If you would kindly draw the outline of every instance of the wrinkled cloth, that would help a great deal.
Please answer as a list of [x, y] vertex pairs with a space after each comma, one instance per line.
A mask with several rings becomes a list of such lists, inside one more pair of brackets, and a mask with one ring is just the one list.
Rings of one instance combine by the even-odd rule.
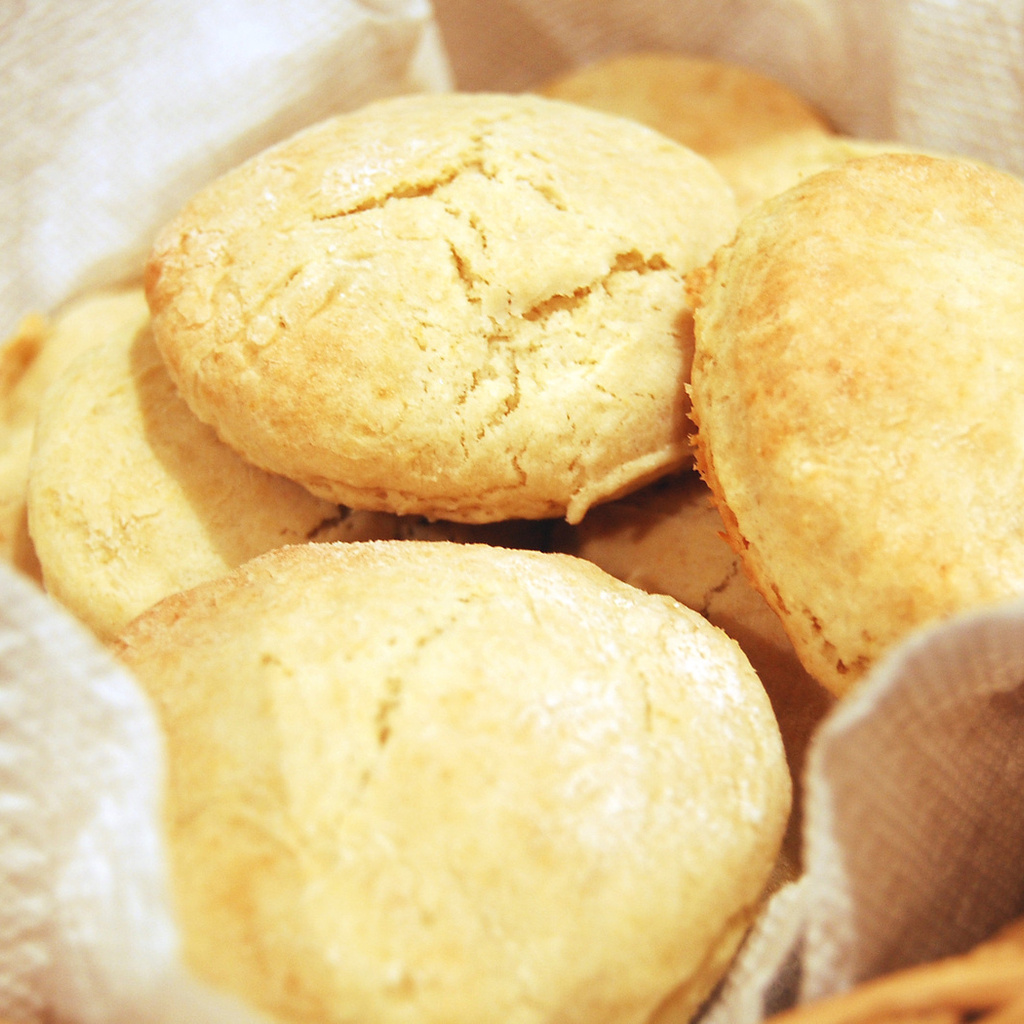
[[882, 974], [967, 950], [1024, 912], [1024, 601], [1017, 600], [920, 631], [903, 644], [824, 720], [812, 741], [804, 773], [804, 874], [777, 895], [747, 942], [715, 1006], [707, 1012], [707, 1024], [745, 1024], [792, 1005], [841, 992]]
[[448, 88], [452, 82], [428, 0], [305, 0], [291, 5], [269, 0], [106, 0], [70, 5], [54, 0], [0, 4], [0, 81], [5, 99], [0, 116], [0, 336], [7, 337], [23, 314], [45, 311], [82, 290], [138, 277], [156, 231], [206, 181], [270, 144], [319, 119], [391, 93]]

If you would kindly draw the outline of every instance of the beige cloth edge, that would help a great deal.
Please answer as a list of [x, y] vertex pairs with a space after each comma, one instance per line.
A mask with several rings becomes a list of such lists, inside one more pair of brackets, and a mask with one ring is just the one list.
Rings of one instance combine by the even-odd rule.
[[391, 93], [451, 88], [450, 73], [429, 0], [307, 0], [283, 5], [270, 0], [97, 0], [71, 8], [55, 0], [10, 6], [0, 34], [0, 79], [7, 82], [12, 100], [0, 109], [0, 210], [0, 337], [8, 336], [22, 315], [46, 311], [85, 290], [138, 277], [156, 231], [210, 178], [309, 123]]
[[158, 817], [163, 774], [162, 743], [155, 713], [139, 687], [84, 627], [52, 603], [32, 582], [0, 564], [0, 937], [0, 1016], [15, 1021], [52, 1017], [87, 1024], [258, 1024], [263, 1017], [204, 987], [187, 973], [178, 961], [178, 937], [171, 910]]
[[826, 719], [813, 739], [805, 770], [804, 875], [773, 898], [743, 948], [731, 974], [703, 1024], [752, 1024], [770, 1013], [845, 991], [863, 981], [918, 963], [966, 951], [1024, 911], [1024, 644], [1024, 599], [968, 613], [916, 633], [881, 663]]

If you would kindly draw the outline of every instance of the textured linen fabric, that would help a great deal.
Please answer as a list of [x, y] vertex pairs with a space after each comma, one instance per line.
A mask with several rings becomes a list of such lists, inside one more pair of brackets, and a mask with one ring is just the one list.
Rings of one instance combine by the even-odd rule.
[[1024, 747], [1019, 740], [1024, 722], [1024, 601], [1019, 600], [962, 615], [947, 624], [919, 631], [879, 664], [860, 687], [834, 709], [813, 740], [804, 779], [804, 876], [778, 894], [746, 944], [705, 1024], [746, 1024], [792, 1004], [842, 992], [869, 978], [966, 950], [1024, 912]]
[[0, 166], [0, 334], [9, 334], [20, 315], [48, 310], [70, 294], [139, 275], [154, 233], [194, 191], [216, 174], [304, 125], [386, 94], [446, 88], [450, 80], [427, 0], [388, 0], [384, 2], [309, 0], [287, 6], [268, 0], [184, 0], [102, 0], [73, 8], [61, 3], [6, 4], [0, 14], [0, 82], [7, 98], [0, 116], [4, 144]]
[[477, 0], [435, 0], [435, 10], [459, 88], [527, 88], [572, 66], [631, 49], [668, 49], [737, 61], [778, 79], [823, 110], [840, 131], [861, 136], [890, 139], [940, 150], [954, 149], [1017, 173], [1024, 171], [1024, 86], [1018, 74], [1024, 48], [1024, 4], [1019, 0], [862, 0], [729, 0], [720, 4], [706, 0], [605, 0], [598, 6], [587, 0], [502, 0], [480, 5]]

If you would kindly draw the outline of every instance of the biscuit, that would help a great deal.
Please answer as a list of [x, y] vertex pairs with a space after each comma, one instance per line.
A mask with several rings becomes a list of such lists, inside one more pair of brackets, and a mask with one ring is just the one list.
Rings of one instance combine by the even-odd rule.
[[899, 640], [928, 623], [1024, 591], [1024, 392], [1019, 385], [1024, 371], [1024, 185], [1011, 176], [972, 162], [909, 153], [855, 160], [807, 179], [747, 214], [734, 240], [694, 279], [697, 343], [691, 386], [698, 466], [712, 488], [728, 533], [758, 588], [776, 610], [807, 670], [835, 693], [845, 693]]
[[36, 416], [43, 393], [68, 363], [80, 353], [110, 337], [131, 336], [149, 315], [141, 286], [95, 291], [77, 298], [49, 316], [34, 314], [25, 317], [13, 334], [0, 347], [0, 556], [31, 578], [41, 581], [41, 570], [27, 530], [26, 487]]
[[219, 576], [250, 558], [278, 546], [317, 537], [372, 537], [377, 524], [365, 521], [354, 531], [335, 506], [310, 494], [295, 483], [249, 466], [192, 415], [175, 391], [145, 324], [133, 336], [126, 332], [80, 355], [52, 384], [41, 401], [27, 486], [28, 522], [47, 591], [105, 641], [145, 608], [171, 593]]
[[714, 164], [737, 148], [758, 144], [799, 131], [825, 136], [833, 131], [823, 113], [786, 85], [752, 69], [715, 58], [656, 51], [618, 54], [573, 70], [542, 84], [537, 91], [542, 95], [632, 118], [657, 130], [709, 158]]
[[692, 353], [692, 317], [682, 278], [732, 235], [737, 217], [732, 191], [704, 159], [636, 122], [528, 95], [444, 94], [387, 99], [313, 127], [254, 158], [202, 190], [158, 237], [146, 271], [155, 338], [172, 376], [194, 413], [250, 461], [345, 506], [466, 522], [561, 517], [577, 522], [592, 504], [619, 495], [689, 461], [685, 385]]
[[791, 789], [778, 730], [763, 689], [736, 644], [701, 617], [667, 597], [646, 594], [571, 556], [422, 540], [290, 546], [253, 560], [225, 578], [167, 599], [132, 623], [113, 648], [153, 698], [167, 737], [168, 780], [164, 819], [186, 961], [211, 984], [234, 992], [282, 1020], [531, 1024], [555, 1020], [646, 1021], [667, 1002], [685, 1022], [721, 975], [758, 904], [784, 829]]
[[[553, 548], [593, 562], [618, 579], [652, 593], [667, 594], [703, 615], [739, 643], [765, 688], [778, 721], [793, 779], [801, 778], [810, 737], [835, 702], [833, 696], [805, 672], [777, 615], [747, 579], [741, 560], [724, 538], [724, 527], [709, 490], [697, 473], [689, 471], [669, 476], [630, 495], [594, 509], [576, 526], [558, 523], [553, 534]], [[801, 843], [799, 793], [796, 798], [776, 875], [777, 882], [797, 877], [800, 869]]]
[[717, 159], [715, 165], [732, 187], [742, 214], [757, 203], [786, 190], [812, 174], [840, 165], [850, 160], [892, 152], [923, 153], [921, 149], [892, 141], [871, 140], [811, 130], [788, 133], [736, 148]]

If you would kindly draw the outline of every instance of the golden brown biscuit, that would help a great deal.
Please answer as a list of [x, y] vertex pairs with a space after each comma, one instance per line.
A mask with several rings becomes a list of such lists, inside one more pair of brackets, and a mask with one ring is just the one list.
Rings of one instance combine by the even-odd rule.
[[920, 153], [924, 150], [893, 141], [868, 140], [813, 130], [788, 133], [734, 149], [715, 160], [715, 165], [733, 188], [741, 212], [745, 213], [757, 203], [786, 190], [812, 174], [840, 165], [850, 160], [893, 152]]
[[249, 460], [344, 505], [467, 522], [564, 516], [575, 522], [590, 507], [689, 461], [684, 390], [692, 351], [692, 317], [680, 282], [733, 232], [737, 216], [730, 188], [704, 159], [639, 124], [567, 104], [525, 95], [447, 94], [389, 99], [315, 126], [244, 164], [202, 191], [160, 235], [147, 268], [147, 285], [156, 341], [183, 396], [197, 415]]
[[36, 416], [43, 393], [68, 363], [83, 351], [111, 337], [130, 336], [149, 318], [142, 286], [96, 291], [75, 299], [49, 317], [33, 314], [24, 318], [13, 335], [0, 348], [0, 556], [31, 577], [41, 580], [41, 570], [27, 530], [26, 485]]
[[619, 54], [573, 70], [541, 85], [540, 94], [624, 116], [648, 125], [716, 162], [737, 148], [760, 143], [794, 132], [811, 132], [823, 136], [832, 131], [824, 115], [787, 86], [752, 69], [715, 58], [656, 51]]
[[248, 465], [195, 418], [175, 391], [145, 325], [132, 336], [126, 333], [81, 355], [50, 386], [40, 404], [27, 489], [29, 529], [39, 557], [46, 590], [104, 639], [109, 639], [141, 611], [171, 593], [223, 574], [256, 554], [308, 538], [373, 537], [374, 522], [364, 522], [354, 531], [334, 505], [313, 496], [296, 484]]
[[[686, 472], [665, 478], [626, 497], [591, 510], [577, 526], [558, 524], [552, 541], [556, 549], [585, 558], [621, 580], [652, 593], [668, 594], [701, 614], [740, 644], [768, 693], [780, 727], [790, 769], [795, 780], [802, 775], [807, 748], [814, 731], [831, 708], [835, 699], [804, 670], [776, 614], [746, 577], [740, 558], [725, 540], [722, 519], [713, 504], [710, 492], [697, 473]], [[799, 802], [797, 798], [776, 872], [777, 881], [794, 878], [800, 870], [801, 840]]]
[[645, 594], [570, 556], [436, 542], [392, 541], [287, 547], [252, 561], [222, 580], [170, 598], [134, 622], [114, 648], [156, 702], [168, 743], [167, 835], [186, 959], [199, 974], [285, 1020], [531, 1024], [556, 1020], [644, 1022], [668, 999], [686, 1021], [724, 970], [758, 903], [785, 825], [790, 793], [781, 741], [766, 695], [736, 643], [671, 598]]
[[697, 348], [691, 381], [698, 463], [714, 492], [730, 537], [757, 585], [780, 616], [807, 670], [835, 693], [844, 693], [890, 648], [918, 626], [1024, 591], [1024, 389], [1024, 185], [1007, 175], [971, 162], [895, 153], [856, 161], [812, 177], [747, 214], [734, 242], [720, 250], [707, 270], [697, 276]]

